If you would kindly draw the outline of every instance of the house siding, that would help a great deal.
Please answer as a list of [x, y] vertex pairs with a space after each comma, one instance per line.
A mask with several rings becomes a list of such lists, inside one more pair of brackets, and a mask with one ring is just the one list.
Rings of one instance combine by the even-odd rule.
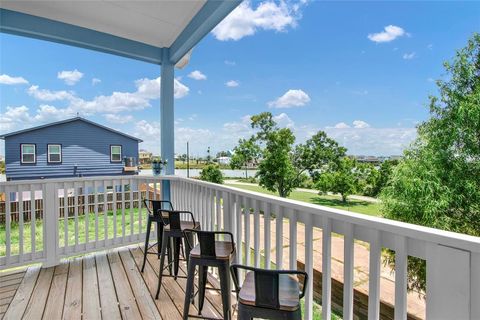
[[[5, 138], [6, 170], [6, 176], [8, 180], [53, 178], [104, 175], [123, 175], [124, 162], [110, 162], [110, 145], [122, 145], [122, 157], [138, 157], [138, 140], [116, 133], [81, 120], [78, 120], [20, 133]], [[36, 164], [21, 164], [20, 157], [20, 144], [31, 143], [36, 145]], [[62, 163], [47, 163], [47, 144], [62, 144]]]

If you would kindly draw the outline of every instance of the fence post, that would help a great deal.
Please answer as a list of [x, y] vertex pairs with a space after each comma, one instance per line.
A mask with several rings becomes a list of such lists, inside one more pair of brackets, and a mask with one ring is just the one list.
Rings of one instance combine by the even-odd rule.
[[450, 319], [467, 320], [471, 319], [470, 315], [471, 291], [470, 293], [471, 279], [470, 252], [437, 244], [432, 243], [427, 246], [427, 290], [426, 294], [427, 302], [426, 319]]
[[48, 182], [44, 184], [42, 199], [43, 197], [43, 219], [44, 241], [45, 261], [43, 264], [43, 268], [51, 267], [59, 264], [58, 247], [58, 212], [56, 209], [57, 196], [55, 187], [55, 183]]

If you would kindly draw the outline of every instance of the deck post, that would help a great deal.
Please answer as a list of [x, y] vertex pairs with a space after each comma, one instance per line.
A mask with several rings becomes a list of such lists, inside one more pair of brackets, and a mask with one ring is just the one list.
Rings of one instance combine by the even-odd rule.
[[45, 184], [42, 191], [43, 203], [43, 220], [45, 260], [42, 267], [46, 268], [54, 266], [59, 264], [59, 258], [57, 253], [58, 241], [58, 213], [56, 209], [56, 201], [58, 201], [55, 187], [55, 183], [50, 182]]
[[[169, 58], [169, 49], [162, 49], [162, 60], [163, 62], [161, 66], [160, 105], [161, 109], [160, 113], [161, 129], [161, 154], [162, 160], [167, 160], [166, 170], [165, 171], [166, 175], [173, 175], [175, 166], [174, 159], [174, 65]], [[167, 180], [162, 180], [162, 197], [165, 201], [170, 199], [170, 182]]]

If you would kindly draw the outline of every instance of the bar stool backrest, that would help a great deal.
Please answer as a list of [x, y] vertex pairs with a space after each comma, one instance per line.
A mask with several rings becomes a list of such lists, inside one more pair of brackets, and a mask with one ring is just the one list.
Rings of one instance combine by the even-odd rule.
[[150, 214], [155, 216], [159, 214], [159, 210], [163, 210], [165, 209], [170, 210], [174, 210], [173, 205], [171, 201], [165, 200], [157, 200], [143, 199], [144, 206], [146, 207]]
[[254, 272], [255, 292], [255, 305], [259, 307], [263, 307], [273, 309], [280, 309], [279, 294], [279, 275], [276, 271], [258, 269]]
[[216, 257], [215, 242], [215, 233], [206, 231], [196, 231], [197, 235], [200, 246], [200, 253], [202, 257], [211, 258], [212, 258]]
[[194, 226], [196, 224], [195, 219], [193, 213], [189, 211], [179, 210], [175, 210], [161, 209], [160, 211], [161, 213], [162, 221], [165, 226], [169, 225], [170, 232], [171, 231], [177, 231], [181, 232], [182, 214], [190, 217], [190, 220]]

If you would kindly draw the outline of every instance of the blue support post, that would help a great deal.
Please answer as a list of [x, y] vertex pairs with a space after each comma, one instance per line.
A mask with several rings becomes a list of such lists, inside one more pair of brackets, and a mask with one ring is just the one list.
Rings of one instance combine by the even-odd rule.
[[[160, 105], [161, 109], [160, 113], [161, 119], [161, 156], [163, 160], [167, 160], [167, 164], [165, 172], [168, 175], [173, 175], [175, 166], [174, 159], [174, 64], [170, 62], [168, 49], [163, 49], [162, 56], [163, 62], [161, 68], [161, 86], [160, 90], [161, 92]], [[162, 181], [162, 197], [165, 201], [170, 199], [170, 181]]]

